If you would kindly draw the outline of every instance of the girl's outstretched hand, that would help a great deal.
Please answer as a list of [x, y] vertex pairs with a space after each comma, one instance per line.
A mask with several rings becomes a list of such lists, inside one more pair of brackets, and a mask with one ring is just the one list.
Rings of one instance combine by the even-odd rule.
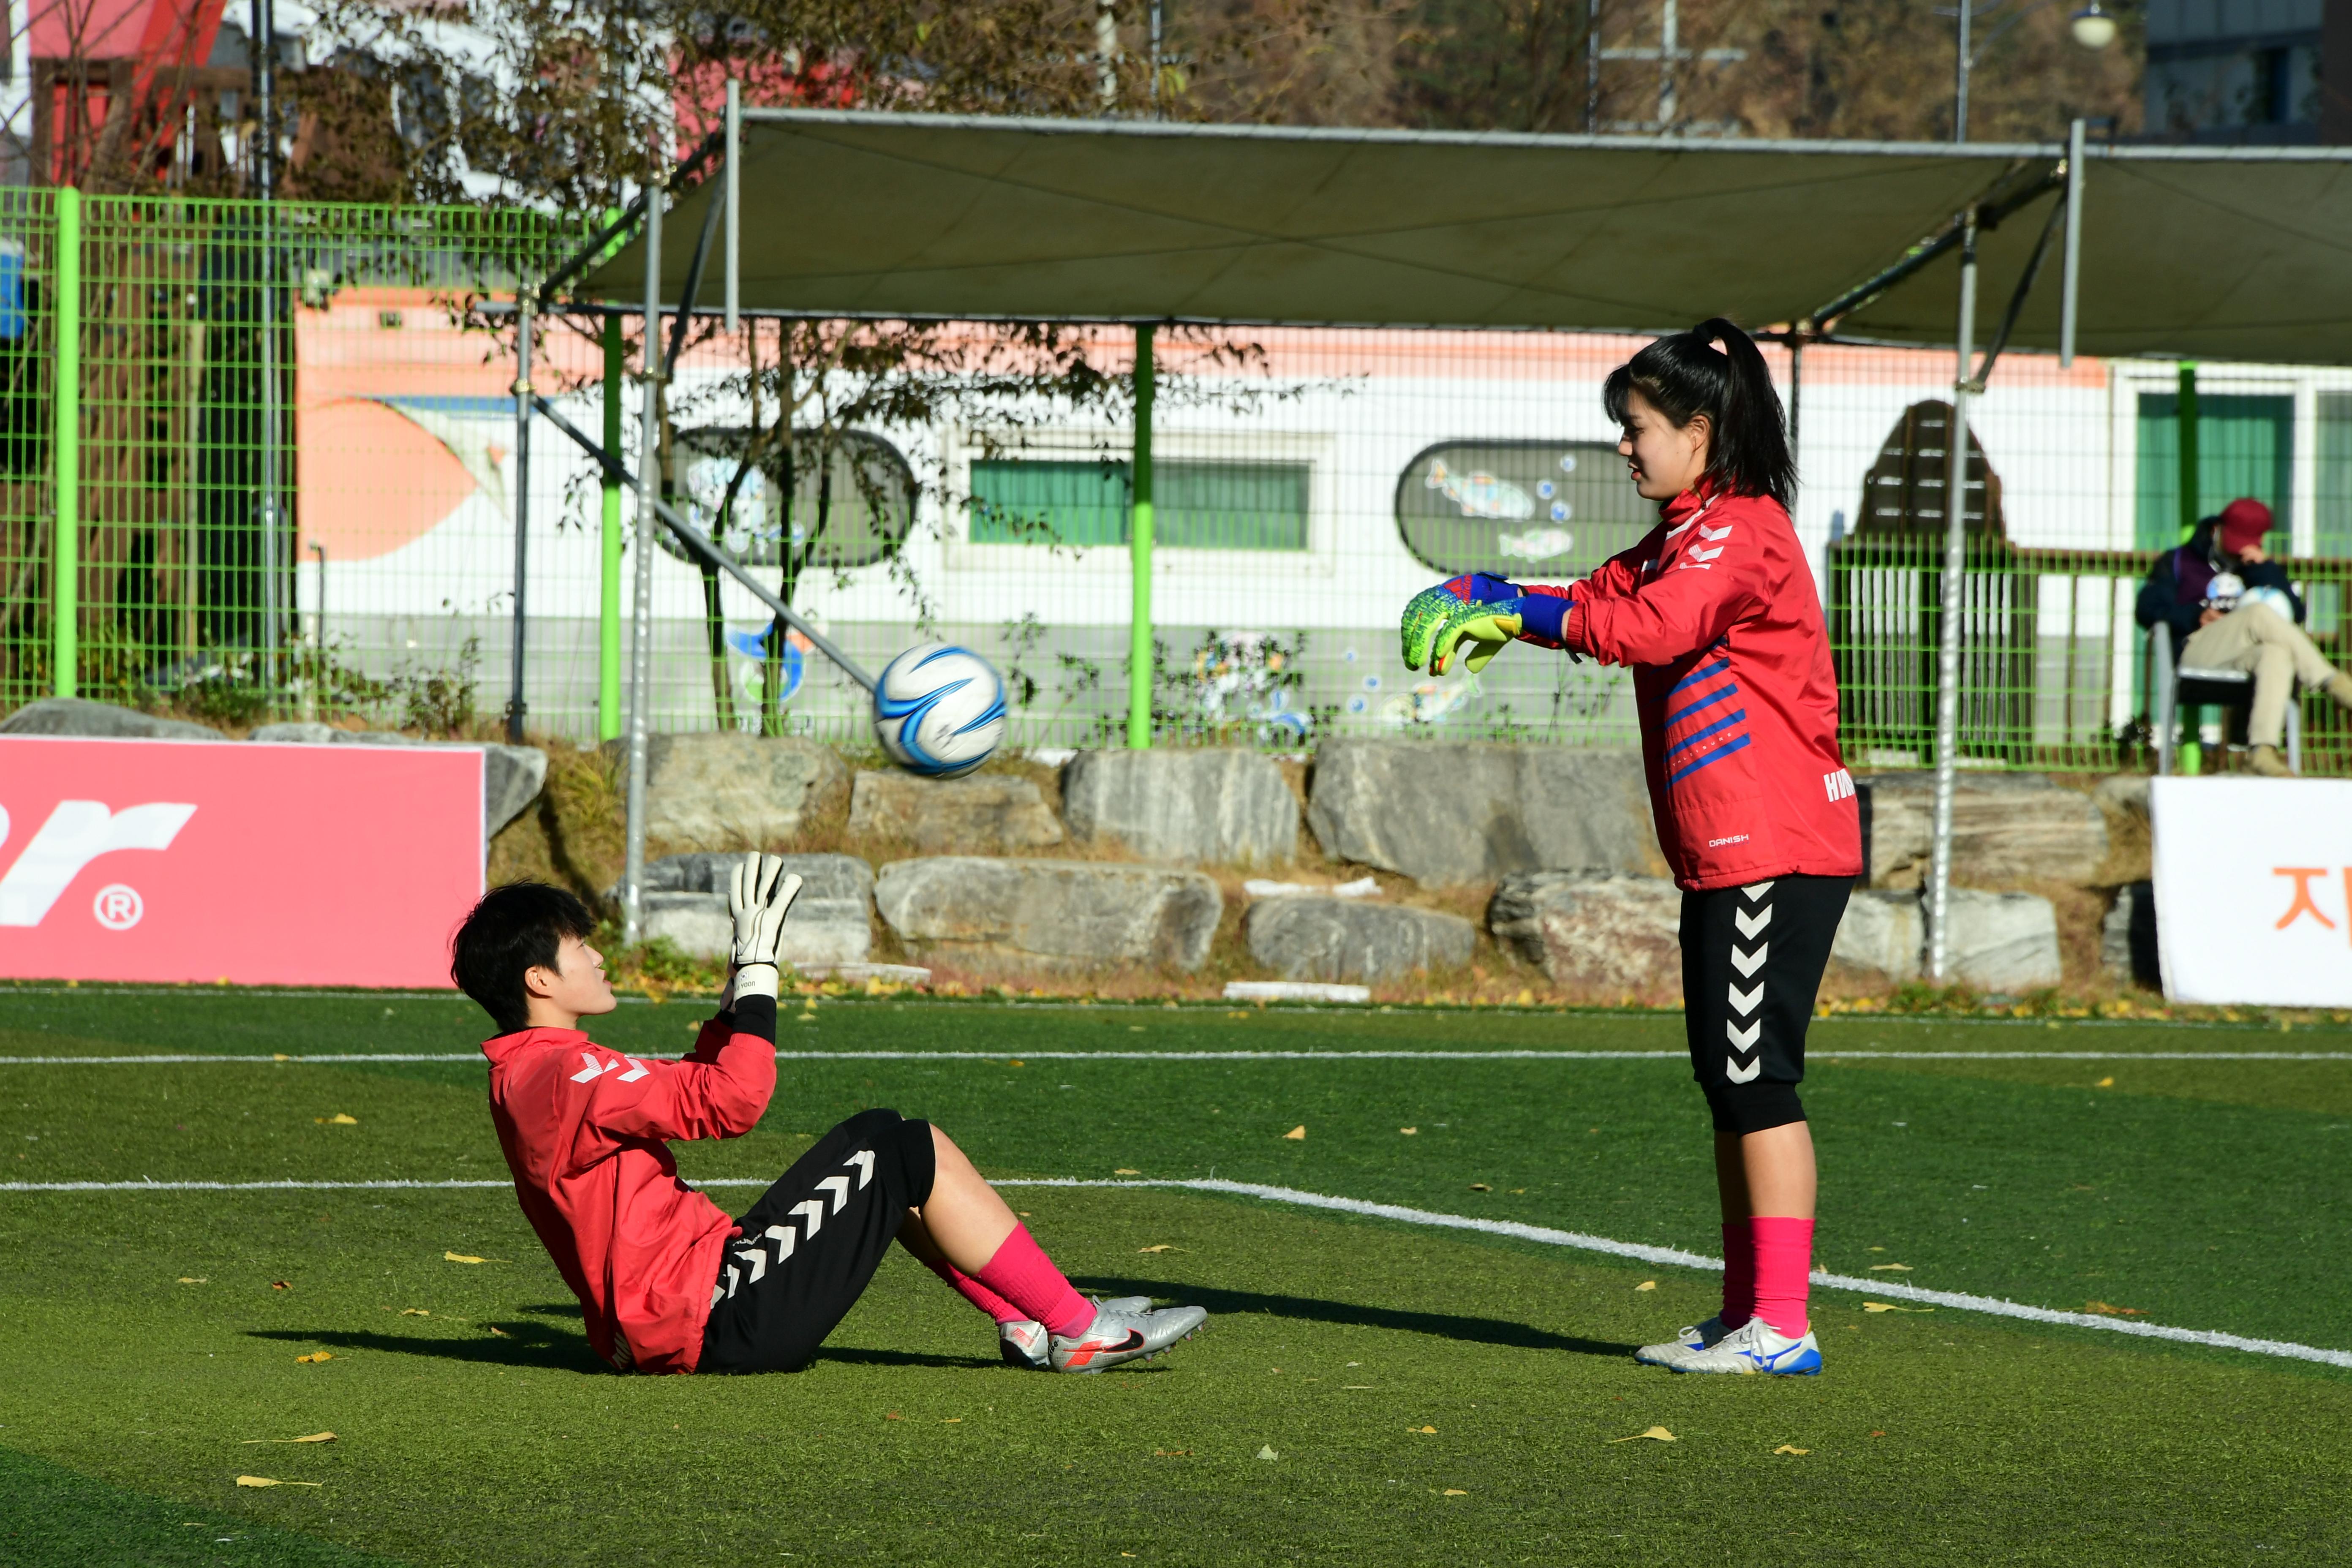
[[1507, 643], [1518, 637], [1524, 626], [1519, 605], [1524, 594], [1517, 584], [1484, 574], [1468, 574], [1426, 589], [1410, 600], [1400, 621], [1403, 660], [1409, 669], [1418, 670], [1426, 666], [1434, 674], [1444, 675], [1458, 647], [1466, 642], [1465, 665], [1471, 672], [1480, 671]]

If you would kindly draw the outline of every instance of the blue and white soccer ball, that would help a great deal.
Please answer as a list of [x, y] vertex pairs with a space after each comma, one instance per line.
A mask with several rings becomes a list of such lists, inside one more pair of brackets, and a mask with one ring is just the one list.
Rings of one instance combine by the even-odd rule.
[[881, 746], [895, 763], [923, 777], [953, 778], [979, 767], [993, 752], [1007, 728], [1003, 685], [996, 669], [982, 657], [961, 647], [936, 644], [914, 647], [897, 657], [883, 669], [874, 693], [875, 728]]
[[2258, 585], [2245, 591], [2241, 599], [2241, 605], [2263, 604], [2290, 623], [2294, 623], [2295, 616], [2293, 601], [2285, 592], [2271, 585]]

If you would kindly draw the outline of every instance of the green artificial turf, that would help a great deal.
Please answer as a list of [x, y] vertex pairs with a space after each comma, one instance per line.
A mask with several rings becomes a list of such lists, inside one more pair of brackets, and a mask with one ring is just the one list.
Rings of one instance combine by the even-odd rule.
[[[1712, 1310], [1713, 1278], [1581, 1252], [1187, 1192], [1016, 1187], [1008, 1194], [1082, 1286], [1200, 1301], [1214, 1313], [1206, 1335], [1144, 1370], [1058, 1380], [1002, 1368], [989, 1326], [913, 1263], [894, 1257], [814, 1368], [791, 1378], [629, 1380], [604, 1373], [583, 1348], [576, 1310], [504, 1191], [0, 1194], [0, 1562], [888, 1563], [2305, 1562], [2344, 1559], [2352, 1373], [1958, 1311], [1867, 1313], [1843, 1291], [1815, 1300], [1829, 1373], [1818, 1380], [1682, 1380], [1633, 1364], [1626, 1352]], [[767, 1179], [834, 1120], [876, 1103], [933, 1118], [996, 1177], [1220, 1176], [1717, 1252], [1703, 1107], [1673, 1060], [1118, 1060], [1106, 1050], [1678, 1049], [1675, 1016], [1318, 1013], [828, 1003], [785, 1029], [788, 1050], [980, 1050], [989, 1060], [786, 1060], [769, 1118], [742, 1141], [680, 1148], [689, 1176]], [[1819, 1024], [1806, 1096], [1823, 1158], [1822, 1267], [2066, 1309], [2100, 1300], [2168, 1323], [2352, 1347], [2344, 1180], [2352, 1168], [2352, 1062], [2160, 1061], [2153, 1051], [2352, 1050], [2346, 1032], [2083, 1025], [2056, 1029], [1867, 1018]], [[0, 1066], [0, 1180], [502, 1179], [476, 1062]], [[0, 1056], [463, 1051], [478, 1030], [459, 1001], [83, 993], [0, 994]], [[594, 1033], [636, 1052], [682, 1049], [698, 1009], [630, 1005]], [[2105, 1052], [2098, 1061], [1843, 1059], [1870, 1050]], [[240, 1472], [325, 1486], [236, 1489]], [[332, 1429], [331, 1445], [247, 1444]], [[1676, 1441], [1612, 1442], [1659, 1425]]]

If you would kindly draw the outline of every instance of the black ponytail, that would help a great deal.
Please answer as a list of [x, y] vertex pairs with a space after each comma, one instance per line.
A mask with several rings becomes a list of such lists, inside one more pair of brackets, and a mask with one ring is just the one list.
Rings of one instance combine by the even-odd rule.
[[1793, 504], [1797, 471], [1787, 444], [1782, 408], [1762, 355], [1752, 340], [1734, 323], [1718, 316], [1685, 331], [1654, 340], [1609, 375], [1603, 388], [1605, 407], [1613, 422], [1624, 424], [1630, 394], [1636, 392], [1679, 428], [1704, 414], [1713, 429], [1706, 477], [1729, 494], [1769, 497], [1789, 510]]

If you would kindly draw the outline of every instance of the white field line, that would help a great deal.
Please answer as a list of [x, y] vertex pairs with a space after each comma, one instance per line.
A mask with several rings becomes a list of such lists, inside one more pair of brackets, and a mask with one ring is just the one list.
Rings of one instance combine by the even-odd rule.
[[[1092, 1051], [987, 1052], [902, 1050], [778, 1050], [779, 1061], [963, 1061], [1001, 1064], [1012, 1061], [1223, 1061], [1493, 1060], [1497, 1061], [1688, 1060], [1684, 1050], [1364, 1050]], [[2282, 1061], [2352, 1062], [2352, 1051], [2215, 1051], [2195, 1052], [2095, 1051], [1926, 1051], [1842, 1049], [1813, 1054], [1815, 1067], [1863, 1060], [1922, 1061]], [[17, 1066], [225, 1064], [342, 1065], [373, 1063], [483, 1062], [480, 1051], [428, 1053], [315, 1053], [276, 1055], [191, 1053], [99, 1056], [0, 1056], [0, 1068]]]
[[[1028, 1178], [996, 1181], [998, 1187], [1089, 1189], [1177, 1189], [1239, 1196], [1432, 1227], [1465, 1230], [1674, 1267], [1721, 1271], [1722, 1262], [1688, 1251], [1508, 1221], [1453, 1215], [1276, 1186], [1212, 1178], [1179, 1179]], [[2105, 1331], [2133, 1336], [2352, 1368], [2352, 1352], [2042, 1308], [2000, 1299], [1816, 1271], [1810, 1278], [1814, 1286], [2052, 1325]], [[17, 1193], [479, 1190], [511, 1189], [511, 1182], [482, 1179], [387, 1180], [337, 1181], [0, 1183], [0, 1192]], [[692, 1184], [702, 1188], [767, 1187], [769, 1178], [716, 1178]]]

